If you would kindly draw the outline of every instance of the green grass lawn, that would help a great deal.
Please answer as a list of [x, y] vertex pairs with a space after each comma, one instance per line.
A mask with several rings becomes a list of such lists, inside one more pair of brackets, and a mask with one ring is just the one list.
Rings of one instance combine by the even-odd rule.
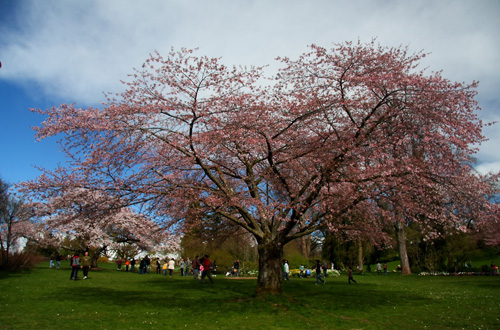
[[141, 275], [116, 270], [114, 265], [102, 265], [102, 270], [91, 272], [88, 280], [69, 281], [70, 270], [67, 264], [60, 270], [48, 269], [48, 263], [42, 263], [30, 272], [10, 274], [0, 272], [0, 329], [165, 329], [169, 328], [204, 329], [481, 329], [500, 329], [500, 276], [470, 277], [421, 277], [416, 275], [404, 277], [398, 274], [380, 275], [371, 274], [355, 276], [358, 284], [348, 285], [346, 276], [327, 278], [327, 285], [315, 285], [315, 279], [294, 279], [283, 284], [283, 296], [258, 299], [253, 297], [256, 281], [251, 279], [239, 280], [216, 277], [214, 285], [200, 283], [191, 278], [182, 278], [176, 273], [172, 279], [158, 274]]

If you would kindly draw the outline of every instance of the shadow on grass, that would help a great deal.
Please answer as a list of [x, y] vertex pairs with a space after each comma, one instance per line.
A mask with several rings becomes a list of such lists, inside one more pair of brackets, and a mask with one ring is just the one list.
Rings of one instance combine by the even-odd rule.
[[59, 288], [51, 293], [49, 299], [56, 299], [86, 305], [94, 305], [105, 306], [110, 305], [131, 308], [157, 308], [163, 306], [181, 309], [200, 310], [222, 309], [227, 310], [243, 309], [266, 312], [276, 312], [291, 311], [301, 314], [318, 313], [326, 311], [333, 314], [341, 311], [368, 312], [381, 306], [397, 306], [403, 308], [410, 308], [416, 304], [432, 304], [432, 299], [418, 293], [392, 288], [390, 290], [380, 285], [367, 283], [352, 285], [338, 281], [330, 281], [325, 285], [316, 285], [311, 281], [295, 281], [283, 284], [283, 295], [269, 296], [264, 299], [255, 297], [256, 281], [239, 281], [220, 279], [214, 279], [214, 284], [206, 283], [202, 284], [194, 279], [171, 279], [158, 275], [147, 275], [147, 277], [135, 278], [123, 277], [123, 281], [118, 281], [112, 285], [96, 281], [83, 283], [77, 290], [77, 294], [69, 289], [71, 285]]
[[[155, 275], [151, 275], [155, 279], [148, 279], [135, 282], [123, 282], [122, 285], [116, 283], [112, 286], [98, 283], [94, 277], [87, 280], [79, 280], [80, 287], [76, 289], [76, 294], [72, 290], [68, 290], [68, 286], [61, 287], [51, 293], [47, 298], [52, 299], [72, 301], [77, 301], [83, 305], [100, 303], [104, 305], [127, 306], [155, 307], [166, 305], [182, 308], [197, 308], [206, 305], [207, 298], [214, 302], [224, 303], [236, 298], [244, 300], [251, 300], [254, 291], [251, 285], [247, 285], [241, 286], [224, 281], [225, 282], [217, 281], [213, 284], [208, 283], [202, 284], [198, 281], [182, 280], [179, 281], [160, 278]], [[92, 281], [97, 284], [93, 285]]]
[[12, 271], [6, 271], [2, 270], [1, 272], [0, 270], [0, 280], [12, 278], [19, 278], [26, 275], [32, 273], [28, 270]]

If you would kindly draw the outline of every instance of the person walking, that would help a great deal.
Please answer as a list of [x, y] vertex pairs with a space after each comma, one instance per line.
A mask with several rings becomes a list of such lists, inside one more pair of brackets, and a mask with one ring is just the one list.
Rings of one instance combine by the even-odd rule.
[[325, 261], [322, 266], [322, 267], [324, 278], [327, 278], [328, 276], [328, 266], [326, 261]]
[[321, 266], [320, 260], [316, 260], [316, 283], [314, 284], [318, 285], [320, 281], [324, 284], [327, 282], [322, 278], [321, 279], [322, 271], [322, 264]]
[[91, 266], [91, 258], [88, 254], [88, 252], [86, 252], [85, 251], [84, 256], [81, 261], [83, 272], [83, 279], [87, 279], [88, 277], [89, 270]]
[[80, 260], [79, 255], [80, 254], [76, 253], [72, 256], [71, 261], [72, 271], [71, 273], [70, 280], [77, 280], [78, 271], [80, 268]]
[[211, 263], [209, 259], [209, 255], [207, 253], [200, 261], [201, 265], [203, 268], [201, 278], [201, 283], [205, 283], [204, 282], [206, 276], [210, 281], [212, 285], [214, 283], [211, 274]]
[[62, 257], [59, 253], [56, 257], [56, 269], [60, 269], [60, 265], [63, 258]]
[[347, 274], [348, 278], [348, 283], [351, 284], [351, 281], [355, 283], [356, 284], [358, 283], [354, 280], [353, 275], [352, 267], [349, 267], [348, 270]]

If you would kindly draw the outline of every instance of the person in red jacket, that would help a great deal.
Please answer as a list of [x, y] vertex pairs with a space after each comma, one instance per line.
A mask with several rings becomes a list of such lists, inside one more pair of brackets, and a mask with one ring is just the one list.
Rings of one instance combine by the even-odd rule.
[[211, 263], [209, 259], [209, 255], [207, 253], [200, 261], [200, 262], [203, 267], [203, 269], [201, 279], [201, 283], [205, 283], [204, 282], [206, 276], [210, 281], [212, 285], [213, 284], [213, 280], [211, 276]]
[[79, 254], [77, 253], [75, 253], [71, 259], [72, 272], [71, 273], [70, 280], [77, 280], [78, 270], [79, 272], [80, 266], [80, 261]]
[[200, 264], [198, 256], [195, 256], [194, 260], [192, 262], [192, 267], [194, 278], [195, 279], [199, 279], [200, 268]]

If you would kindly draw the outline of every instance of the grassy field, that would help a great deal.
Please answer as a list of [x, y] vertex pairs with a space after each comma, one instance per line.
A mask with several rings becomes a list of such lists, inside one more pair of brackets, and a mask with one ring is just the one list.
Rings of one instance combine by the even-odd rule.
[[421, 277], [416, 275], [404, 277], [398, 274], [380, 275], [355, 275], [358, 285], [348, 285], [346, 276], [327, 278], [327, 285], [315, 285], [315, 279], [294, 279], [283, 284], [283, 296], [260, 299], [254, 298], [255, 279], [228, 279], [219, 276], [215, 278], [215, 284], [202, 284], [191, 278], [182, 278], [177, 274], [171, 279], [162, 275], [153, 274], [141, 275], [116, 270], [114, 265], [103, 265], [101, 270], [91, 272], [88, 280], [69, 281], [70, 270], [67, 264], [60, 270], [48, 269], [48, 263], [42, 263], [30, 272], [10, 274], [0, 272], [0, 329], [164, 329], [168, 328], [205, 329], [482, 329], [500, 329], [500, 276], [468, 277]]

